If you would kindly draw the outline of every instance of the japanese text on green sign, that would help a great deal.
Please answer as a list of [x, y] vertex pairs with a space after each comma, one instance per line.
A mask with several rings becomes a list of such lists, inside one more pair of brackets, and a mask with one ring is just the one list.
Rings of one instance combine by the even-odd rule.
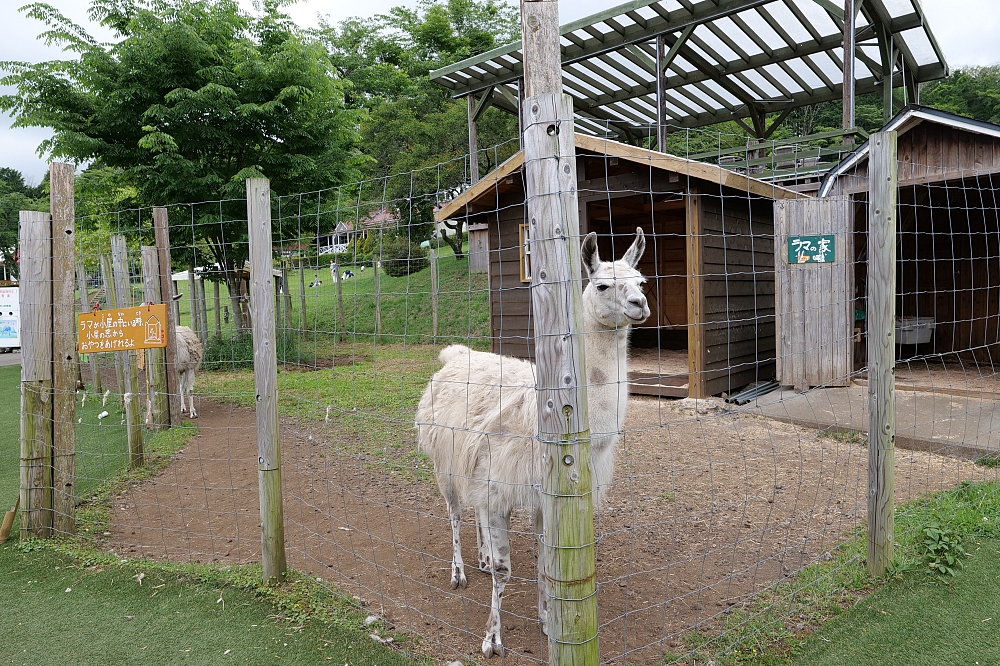
[[791, 236], [788, 240], [788, 262], [792, 264], [813, 263], [832, 263], [835, 257], [834, 240], [835, 236], [830, 235]]

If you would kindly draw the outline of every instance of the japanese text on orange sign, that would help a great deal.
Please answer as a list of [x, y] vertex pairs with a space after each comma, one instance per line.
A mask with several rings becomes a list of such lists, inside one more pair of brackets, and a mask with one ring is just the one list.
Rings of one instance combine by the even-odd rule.
[[165, 304], [156, 304], [117, 309], [95, 311], [78, 315], [78, 352], [83, 353], [90, 353], [124, 351], [136, 349], [162, 348], [167, 346], [166, 308]]

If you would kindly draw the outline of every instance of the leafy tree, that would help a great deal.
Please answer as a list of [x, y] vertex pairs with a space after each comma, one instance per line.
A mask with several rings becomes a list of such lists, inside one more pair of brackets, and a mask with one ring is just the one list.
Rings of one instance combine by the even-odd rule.
[[47, 173], [44, 181], [37, 186], [30, 186], [26, 184], [22, 173], [9, 167], [1, 167], [0, 172], [0, 260], [3, 264], [5, 274], [10, 278], [17, 278], [19, 274], [16, 258], [16, 250], [18, 245], [19, 213], [23, 210], [49, 211], [49, 207]]
[[986, 67], [974, 67], [956, 70], [953, 74], [945, 79], [927, 84], [921, 92], [921, 103], [946, 111], [992, 123], [1000, 123], [1000, 64]]
[[[359, 158], [353, 149], [358, 113], [343, 106], [344, 87], [320, 42], [301, 32], [280, 9], [284, 0], [264, 0], [257, 15], [243, 12], [235, 0], [91, 0], [90, 17], [113, 31], [117, 40], [103, 45], [48, 4], [34, 3], [23, 10], [50, 26], [42, 37], [77, 55], [76, 59], [40, 63], [4, 62], [0, 66], [6, 73], [0, 84], [16, 87], [16, 93], [0, 97], [0, 108], [13, 114], [15, 127], [41, 126], [54, 129], [53, 137], [40, 146], [39, 152], [78, 162], [93, 161], [120, 174], [122, 180], [136, 185], [138, 203], [149, 205], [183, 201], [209, 201], [242, 196], [246, 177], [267, 176], [276, 191], [303, 191], [328, 187], [358, 179]], [[245, 217], [236, 205], [216, 206], [190, 223], [195, 235], [190, 245], [203, 241], [229, 277], [230, 293], [237, 293], [234, 270], [247, 256]], [[177, 250], [174, 259], [184, 260], [184, 250]]]
[[[364, 112], [360, 125], [359, 146], [371, 159], [366, 165], [367, 177], [385, 179], [382, 191], [377, 193], [395, 211], [396, 219], [414, 243], [431, 237], [434, 206], [466, 186], [471, 179], [467, 171], [468, 136], [465, 100], [452, 100], [445, 89], [428, 81], [428, 72], [515, 40], [520, 32], [517, 9], [496, 0], [422, 0], [415, 9], [396, 7], [384, 15], [344, 21], [337, 26], [325, 25], [318, 31], [340, 76], [353, 84], [347, 92], [347, 103]], [[517, 118], [495, 109], [488, 109], [477, 125], [480, 146], [493, 146], [507, 142], [501, 149], [480, 151], [480, 174], [488, 173], [517, 149]], [[443, 238], [453, 247], [457, 258], [462, 256], [462, 236], [458, 227]]]

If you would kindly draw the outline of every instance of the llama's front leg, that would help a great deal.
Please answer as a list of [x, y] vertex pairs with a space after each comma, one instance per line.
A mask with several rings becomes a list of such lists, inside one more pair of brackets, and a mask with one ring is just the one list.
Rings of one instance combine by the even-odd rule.
[[185, 375], [182, 373], [179, 378], [178, 387], [179, 392], [180, 396], [180, 410], [182, 414], [186, 411], [184, 394], [185, 392], [184, 388], [185, 386]]
[[464, 568], [464, 563], [461, 552], [460, 529], [461, 507], [456, 503], [448, 502], [448, 507], [452, 531], [453, 541], [453, 549], [452, 572], [450, 584], [452, 589], [467, 587], [467, 580]]
[[543, 634], [547, 635], [547, 630], [549, 595], [547, 572], [547, 555], [545, 548], [542, 513], [540, 509], [536, 508], [533, 515], [534, 529], [536, 536], [538, 553], [537, 562], [537, 569], [538, 583], [537, 587], [538, 601], [538, 615]]
[[483, 523], [488, 526], [483, 533], [492, 566], [493, 583], [490, 615], [487, 622], [486, 635], [482, 644], [482, 652], [487, 658], [495, 655], [502, 656], [504, 651], [501, 638], [501, 607], [504, 591], [510, 575], [509, 514], [504, 516], [490, 515], [488, 523]]
[[188, 398], [189, 416], [193, 419], [199, 417], [195, 409], [193, 397], [193, 390], [194, 378], [193, 373], [190, 377], [189, 384], [187, 387], [186, 391]]

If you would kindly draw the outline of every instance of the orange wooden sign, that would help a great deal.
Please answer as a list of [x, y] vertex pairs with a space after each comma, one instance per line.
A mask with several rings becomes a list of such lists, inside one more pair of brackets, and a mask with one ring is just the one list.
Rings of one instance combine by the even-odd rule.
[[153, 304], [126, 308], [95, 311], [78, 315], [78, 352], [83, 353], [115, 352], [136, 349], [162, 348], [167, 346], [166, 304]]

